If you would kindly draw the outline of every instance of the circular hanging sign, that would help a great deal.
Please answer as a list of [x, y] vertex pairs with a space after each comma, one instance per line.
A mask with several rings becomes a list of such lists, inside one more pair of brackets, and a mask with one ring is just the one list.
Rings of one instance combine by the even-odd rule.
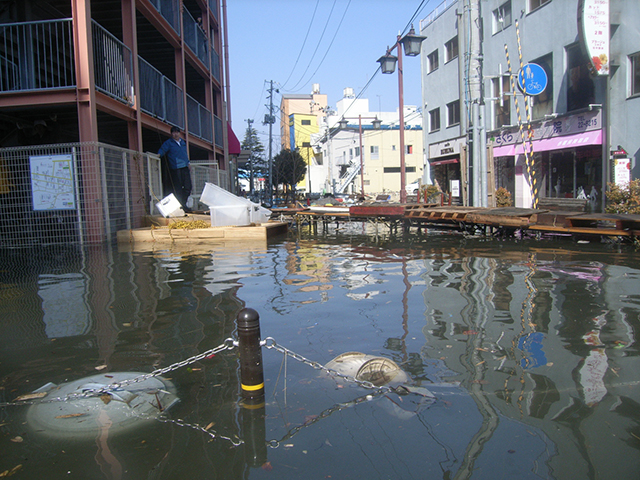
[[548, 81], [547, 75], [544, 69], [540, 65], [533, 63], [526, 63], [520, 70], [518, 74], [518, 87], [525, 95], [538, 95], [544, 91], [547, 85]]

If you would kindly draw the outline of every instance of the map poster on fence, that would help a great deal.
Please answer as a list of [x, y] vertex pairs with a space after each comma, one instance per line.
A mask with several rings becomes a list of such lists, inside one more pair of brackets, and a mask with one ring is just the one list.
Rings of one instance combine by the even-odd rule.
[[75, 196], [75, 186], [72, 155], [30, 156], [30, 162], [33, 211], [76, 209]]

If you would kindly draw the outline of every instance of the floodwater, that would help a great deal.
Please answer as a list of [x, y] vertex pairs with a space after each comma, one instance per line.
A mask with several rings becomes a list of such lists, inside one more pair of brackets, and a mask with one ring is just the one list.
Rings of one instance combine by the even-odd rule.
[[[413, 234], [407, 240], [363, 235], [364, 226], [356, 224], [315, 236], [290, 234], [265, 244], [157, 248], [133, 252], [109, 248], [0, 251], [0, 474], [32, 479], [362, 479], [632, 479], [640, 472], [640, 252], [629, 245], [563, 240], [502, 240], [434, 232]], [[52, 430], [33, 423], [29, 411], [48, 399], [15, 400], [47, 384], [81, 383], [88, 376], [151, 371], [170, 366], [161, 376], [173, 384], [180, 401], [155, 418], [131, 414], [135, 425], [124, 432], [104, 418], [88, 438], [69, 434], [83, 417], [59, 415]], [[264, 404], [249, 408], [240, 401], [239, 351], [225, 340], [235, 337], [235, 317], [246, 306], [260, 313], [262, 339], [268, 339], [262, 351], [265, 386]], [[408, 374], [413, 392], [370, 389], [356, 382], [344, 382], [317, 368], [343, 353], [356, 351], [393, 360]], [[58, 402], [73, 412], [73, 400]], [[194, 359], [213, 350], [216, 355]]]

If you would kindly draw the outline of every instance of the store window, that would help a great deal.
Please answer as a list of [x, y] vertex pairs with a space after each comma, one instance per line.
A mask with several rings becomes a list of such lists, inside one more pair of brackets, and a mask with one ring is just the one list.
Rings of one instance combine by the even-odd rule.
[[432, 132], [440, 130], [440, 108], [437, 108], [430, 111], [429, 112], [429, 131]]
[[507, 1], [498, 8], [493, 11], [493, 32], [494, 34], [498, 33], [506, 28], [511, 25], [512, 21], [511, 5], [511, 1]]
[[457, 100], [448, 104], [447, 105], [447, 125], [448, 127], [456, 125], [460, 123], [460, 104], [459, 100]]
[[428, 66], [428, 73], [430, 73], [437, 69], [439, 66], [438, 54], [438, 50], [435, 50], [427, 56]]

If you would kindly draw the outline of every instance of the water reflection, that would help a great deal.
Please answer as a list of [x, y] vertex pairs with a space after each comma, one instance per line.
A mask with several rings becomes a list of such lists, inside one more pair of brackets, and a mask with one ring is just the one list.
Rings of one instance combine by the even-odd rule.
[[235, 350], [167, 371], [181, 400], [162, 420], [123, 438], [109, 430], [90, 444], [50, 442], [23, 426], [24, 407], [0, 405], [0, 473], [22, 463], [28, 477], [67, 478], [70, 470], [77, 478], [260, 478], [264, 476], [356, 478], [630, 478], [640, 469], [640, 386], [637, 380], [640, 301], [640, 263], [636, 252], [615, 251], [603, 245], [575, 246], [571, 250], [537, 243], [488, 241], [442, 236], [428, 237], [410, 244], [352, 236], [319, 240], [290, 239], [267, 245], [236, 245], [120, 251], [96, 249], [17, 253], [3, 251], [0, 291], [0, 401], [7, 402], [48, 382], [62, 383], [105, 371], [153, 371], [216, 347], [235, 332], [234, 318], [245, 305], [256, 309], [262, 317], [262, 334], [310, 360], [325, 363], [342, 352], [359, 351], [392, 359], [411, 377], [413, 385], [429, 388], [437, 401], [425, 406], [417, 396], [372, 395], [355, 385], [340, 385], [295, 358], [270, 350], [263, 352], [267, 398], [262, 411], [238, 407], [238, 362]]

